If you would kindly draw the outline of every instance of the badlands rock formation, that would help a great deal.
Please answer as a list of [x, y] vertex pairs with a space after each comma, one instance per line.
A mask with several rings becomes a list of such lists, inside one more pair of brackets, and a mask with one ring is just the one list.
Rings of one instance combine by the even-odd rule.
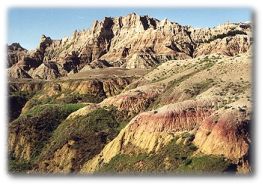
[[158, 151], [164, 145], [171, 141], [174, 136], [173, 133], [178, 132], [187, 131], [191, 131], [207, 117], [212, 113], [210, 107], [213, 104], [210, 102], [202, 102], [186, 101], [186, 102], [175, 104], [177, 105], [168, 105], [154, 111], [146, 112], [141, 113], [133, 119], [131, 121], [119, 134], [113, 141], [106, 146], [100, 154], [91, 160], [86, 163], [83, 167], [82, 172], [94, 172], [101, 165], [106, 163], [110, 161], [116, 155], [121, 153], [125, 153], [125, 147], [132, 145], [148, 152], [154, 151]]
[[22, 47], [19, 43], [14, 43], [8, 46], [8, 68], [12, 66], [18, 62], [18, 61], [23, 60], [25, 55], [26, 55], [27, 51], [27, 50]]
[[67, 174], [72, 173], [88, 174], [108, 172], [119, 173], [151, 173], [149, 172], [176, 174], [181, 173], [223, 173], [230, 172], [246, 174], [254, 171], [251, 163], [252, 125], [252, 65], [252, 25], [245, 23], [226, 23], [213, 28], [196, 29], [189, 26], [182, 26], [166, 19], [161, 21], [147, 16], [141, 16], [133, 13], [126, 16], [113, 18], [107, 17], [102, 21], [96, 21], [90, 29], [74, 32], [71, 37], [55, 40], [43, 35], [37, 50], [27, 51], [18, 44], [13, 44], [8, 47], [9, 101], [10, 118], [8, 142], [9, 148], [9, 171], [14, 172]]
[[160, 20], [146, 16], [141, 16], [133, 13], [126, 16], [113, 18], [107, 17], [101, 21], [96, 21], [90, 29], [79, 31], [75, 31], [71, 37], [64, 38], [60, 40], [54, 40], [44, 35], [40, 38], [40, 43], [37, 49], [28, 52], [19, 45], [14, 44], [9, 46], [8, 53], [9, 59], [9, 77], [15, 78], [53, 79], [73, 73], [89, 70], [95, 68], [101, 68], [115, 66], [131, 69], [132, 68], [150, 68], [169, 60], [176, 59], [187, 59], [203, 55], [214, 53], [221, 53], [225, 55], [231, 56], [246, 52], [251, 46], [251, 36], [252, 30], [251, 24], [240, 23], [238, 24], [230, 23], [207, 29], [197, 29], [187, 26], [183, 26], [165, 19], [160, 21]]

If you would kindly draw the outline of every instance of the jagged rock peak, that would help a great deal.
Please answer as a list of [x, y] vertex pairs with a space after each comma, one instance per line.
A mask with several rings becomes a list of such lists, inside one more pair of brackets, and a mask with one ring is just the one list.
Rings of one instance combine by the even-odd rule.
[[[41, 35], [39, 46], [32, 52], [23, 51], [15, 52], [11, 49], [8, 49], [9, 59], [8, 57], [9, 67], [15, 64], [26, 66], [25, 63], [34, 64], [34, 69], [45, 61], [56, 61], [61, 75], [66, 75], [72, 71], [77, 72], [81, 70], [111, 66], [126, 68], [151, 68], [169, 60], [184, 59], [215, 53], [231, 56], [246, 52], [249, 50], [253, 40], [252, 29], [252, 25], [243, 23], [234, 23], [222, 24], [213, 28], [205, 28], [197, 29], [190, 26], [181, 25], [167, 19], [159, 20], [145, 15], [141, 16], [135, 13], [131, 13], [125, 16], [113, 17], [106, 17], [100, 21], [96, 20], [91, 28], [81, 31], [75, 30], [71, 36], [60, 40], [53, 40], [49, 37], [45, 35]], [[30, 66], [26, 71], [30, 71]], [[78, 53], [72, 55], [73, 52]], [[97, 60], [100, 62], [92, 62]]]
[[40, 39], [39, 49], [42, 51], [44, 51], [46, 48], [47, 47], [52, 43], [52, 39], [51, 38], [46, 36], [46, 35], [43, 34]]
[[21, 46], [20, 43], [13, 43], [10, 45], [8, 45], [8, 49], [10, 49], [14, 51], [17, 50], [27, 50]]
[[116, 29], [123, 29], [134, 28], [141, 29], [145, 30], [149, 28], [153, 28], [155, 29], [157, 25], [160, 21], [158, 19], [152, 18], [147, 15], [141, 16], [135, 13], [131, 13], [126, 16], [112, 17], [106, 17], [101, 21], [96, 20], [93, 25], [92, 27], [92, 31], [93, 33], [97, 31], [97, 30], [101, 30], [102, 28], [107, 29], [111, 29], [109, 28]]
[[51, 38], [49, 37], [47, 37], [47, 36], [43, 34], [42, 36], [41, 34], [40, 42], [44, 42], [46, 40]]

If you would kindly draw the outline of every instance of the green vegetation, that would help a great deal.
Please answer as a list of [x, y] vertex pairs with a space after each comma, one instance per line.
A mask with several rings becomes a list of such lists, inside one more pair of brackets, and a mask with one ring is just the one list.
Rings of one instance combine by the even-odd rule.
[[28, 101], [26, 105], [27, 109], [31, 109], [33, 107], [38, 105], [49, 104], [68, 104], [87, 103], [98, 103], [102, 101], [105, 97], [106, 96], [98, 96], [90, 94], [69, 93], [68, 93], [63, 93], [64, 95], [65, 96], [61, 97], [61, 94], [54, 95], [52, 96], [48, 96], [44, 98], [39, 99], [39, 98], [37, 95], [32, 98]]
[[98, 172], [99, 173], [113, 173], [128, 174], [139, 173], [143, 174], [143, 172], [146, 172], [145, 163], [148, 156], [146, 153], [141, 153], [137, 155], [132, 155], [120, 154], [111, 159], [111, 161], [107, 164], [102, 167]]
[[8, 167], [8, 171], [12, 173], [16, 173], [20, 174], [27, 173], [25, 172], [32, 169], [32, 164], [30, 162], [26, 161], [20, 161], [16, 159], [14, 158], [16, 157], [10, 157], [9, 160]]
[[68, 93], [70, 94], [65, 94], [65, 96], [61, 99], [54, 100], [58, 103], [79, 103], [83, 102], [98, 103], [102, 101], [105, 97], [101, 96], [97, 96], [90, 94], [86, 94], [72, 93]]
[[109, 163], [104, 165], [98, 172], [101, 173], [120, 173], [124, 174], [135, 173], [165, 173], [176, 172], [176, 169], [187, 159], [191, 156], [196, 149], [194, 145], [190, 143], [185, 145], [181, 143], [179, 144], [176, 143], [177, 139], [173, 139], [172, 141], [158, 152], [156, 153], [148, 153], [142, 152], [138, 154], [121, 154], [114, 157]]
[[28, 99], [32, 98], [35, 93], [30, 93], [26, 91], [13, 91], [15, 92], [10, 92], [10, 96], [18, 96], [22, 97], [26, 99]]
[[249, 82], [245, 81], [241, 81], [239, 82], [234, 83], [232, 82], [227, 83], [227, 85], [218, 93], [215, 95], [226, 96], [231, 96], [231, 97], [233, 100], [234, 101], [239, 99], [239, 95], [244, 94], [246, 90], [248, 90], [251, 88], [251, 84]]
[[211, 87], [214, 81], [212, 80], [214, 79], [206, 79], [205, 81], [198, 83], [194, 84], [190, 89], [185, 89], [184, 92], [188, 94], [192, 97], [196, 96], [200, 94], [205, 91]]
[[[148, 153], [143, 152], [136, 154], [120, 154], [116, 156], [108, 163], [103, 166], [97, 173], [107, 173], [130, 174], [142, 174], [146, 173], [159, 174], [180, 174], [189, 173], [193, 174], [204, 173], [221, 173], [225, 171], [232, 171], [236, 169], [229, 161], [222, 157], [211, 156], [209, 155], [193, 156], [193, 152], [197, 149], [193, 144], [189, 142], [188, 144], [176, 143], [176, 138], [167, 145], [162, 149], [156, 153]], [[183, 136], [188, 136], [188, 133]]]
[[[14, 133], [20, 136], [22, 136], [26, 139], [26, 143], [32, 145], [32, 151], [30, 156], [31, 160], [27, 163], [32, 163], [38, 156], [52, 134], [52, 133], [65, 118], [71, 113], [85, 106], [84, 104], [48, 104], [36, 106], [30, 110], [26, 113], [21, 115], [17, 119], [10, 123], [9, 128], [9, 133]], [[13, 169], [15, 169], [15, 165], [13, 163]], [[16, 165], [19, 167], [21, 165]]]
[[178, 167], [177, 171], [184, 174], [191, 173], [195, 174], [202, 173], [221, 173], [225, 171], [230, 171], [231, 166], [233, 170], [235, 170], [234, 166], [227, 160], [223, 157], [214, 156], [210, 155], [204, 155], [198, 157], [196, 156], [191, 158], [187, 160], [181, 165]]
[[55, 104], [80, 103], [98, 103], [102, 101], [105, 97], [106, 96], [98, 96], [91, 94], [83, 94], [68, 92], [64, 92], [52, 96], [48, 96], [44, 98], [38, 99], [38, 96], [36, 96], [30, 100], [32, 104], [40, 105], [41, 104]]
[[128, 120], [123, 118], [125, 117], [122, 113], [117, 111], [115, 107], [110, 107], [106, 109], [102, 108], [93, 111], [85, 116], [67, 120], [60, 124], [58, 128], [54, 132], [49, 142], [41, 154], [40, 159], [47, 159], [54, 154], [55, 151], [65, 145], [68, 141], [72, 140], [75, 142], [73, 146], [78, 152], [77, 156], [74, 160], [74, 170], [79, 170], [81, 165], [86, 161], [90, 159], [101, 151], [106, 144], [116, 137], [122, 127], [127, 124]]
[[161, 105], [162, 105], [162, 100], [172, 95], [173, 95], [173, 91], [174, 91], [176, 87], [180, 85], [180, 83], [186, 80], [192, 76], [199, 72], [199, 69], [198, 71], [194, 71], [179, 78], [175, 80], [169, 82], [164, 93], [153, 102], [155, 103], [151, 103], [149, 107], [147, 108], [150, 110], [154, 109]]
[[[210, 58], [207, 56], [206, 56], [199, 63], [201, 67], [193, 71], [174, 80], [169, 82], [163, 94], [159, 97], [152, 103], [150, 105], [148, 108], [150, 110], [157, 108], [165, 103], [166, 100], [173, 100], [174, 96], [177, 96], [173, 93], [175, 92], [177, 87], [184, 81], [188, 79], [198, 73], [206, 69], [208, 69], [212, 67], [217, 61], [217, 57]], [[198, 84], [195, 85], [197, 86], [193, 86], [193, 89], [188, 89], [184, 92], [188, 92], [192, 95], [190, 96], [193, 97], [202, 92], [206, 90], [212, 85], [213, 81], [212, 79], [206, 79], [205, 81]]]
[[[22, 115], [17, 119], [19, 120], [20, 118], [27, 117], [25, 118], [32, 117], [40, 117], [44, 115], [45, 114], [54, 114], [57, 118], [55, 119], [61, 120], [65, 118], [71, 113], [85, 106], [85, 104], [80, 103], [78, 104], [48, 104], [40, 105], [36, 106], [26, 113]], [[55, 114], [55, 112], [59, 112], [59, 114]]]
[[244, 31], [238, 30], [230, 30], [229, 32], [216, 35], [215, 35], [208, 39], [202, 42], [204, 43], [208, 43], [217, 39], [222, 39], [228, 36], [243, 35], [247, 35]]

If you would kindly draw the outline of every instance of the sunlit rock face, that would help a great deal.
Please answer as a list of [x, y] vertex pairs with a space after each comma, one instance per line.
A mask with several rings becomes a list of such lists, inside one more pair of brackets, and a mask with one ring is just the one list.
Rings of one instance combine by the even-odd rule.
[[207, 119], [202, 123], [197, 132], [195, 140], [194, 139], [195, 144], [199, 146], [201, 151], [207, 154], [225, 155], [228, 158], [235, 159], [237, 160], [247, 155], [249, 150], [250, 139], [249, 132], [250, 121], [246, 115], [246, 112], [229, 111], [217, 116], [215, 115]]
[[112, 18], [107, 16], [101, 21], [96, 20], [91, 28], [81, 31], [76, 31], [69, 37], [63, 38], [60, 40], [53, 40], [49, 37], [42, 35], [38, 48], [31, 51], [27, 51], [18, 44], [13, 44], [8, 47], [9, 77], [14, 78], [25, 78], [50, 79], [56, 78], [70, 74], [97, 68], [102, 68], [116, 66], [130, 69], [135, 68], [150, 68], [172, 59], [188, 59], [194, 57], [216, 53], [231, 56], [243, 53], [250, 49], [252, 43], [251, 34], [252, 24], [239, 23], [239, 24], [230, 23], [211, 28], [196, 29], [189, 26], [183, 26], [165, 19], [160, 20], [146, 16], [142, 16], [132, 13], [125, 16]]

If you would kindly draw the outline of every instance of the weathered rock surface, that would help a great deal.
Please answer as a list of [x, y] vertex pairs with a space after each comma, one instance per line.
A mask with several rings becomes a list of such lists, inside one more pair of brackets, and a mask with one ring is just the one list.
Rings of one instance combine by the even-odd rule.
[[31, 73], [32, 78], [39, 79], [45, 79], [49, 80], [51, 79], [55, 79], [61, 76], [61, 74], [59, 72], [58, 68], [56, 64], [52, 62], [47, 62], [49, 63], [43, 63], [36, 69], [32, 71], [32, 75]]
[[12, 66], [18, 62], [18, 61], [23, 60], [23, 59], [27, 52], [27, 50], [22, 47], [19, 43], [14, 43], [10, 45], [9, 44], [7, 52], [8, 54], [8, 68]]
[[[171, 140], [180, 132], [193, 132], [195, 135], [194, 143], [200, 148], [199, 151], [206, 154], [220, 155], [224, 155], [225, 157], [236, 161], [245, 157], [248, 153], [249, 144], [248, 127], [248, 121], [245, 119], [246, 115], [242, 112], [237, 111], [233, 113], [218, 115], [219, 112], [215, 110], [215, 104], [218, 102], [211, 100], [206, 100], [192, 101], [188, 101], [167, 105], [153, 111], [145, 112], [139, 114], [122, 130], [116, 138], [107, 145], [105, 147], [99, 154], [85, 164], [83, 166], [81, 173], [90, 173], [94, 172], [104, 164], [109, 162], [113, 157], [119, 154], [125, 153], [125, 150], [131, 145], [147, 152], [155, 152], [159, 150]], [[220, 119], [211, 121], [216, 116]]]
[[32, 152], [32, 147], [33, 147], [31, 143], [29, 142], [25, 136], [16, 134], [15, 132], [9, 132], [8, 143], [8, 150], [9, 152], [13, 152], [13, 154], [16, 158], [18, 160], [30, 160]]
[[112, 158], [118, 154], [125, 152], [125, 147], [130, 145], [132, 145], [148, 152], [154, 151], [158, 151], [162, 146], [166, 144], [174, 137], [176, 132], [180, 132], [193, 130], [193, 129], [212, 113], [212, 102], [208, 101], [188, 101], [180, 103], [168, 105], [154, 111], [146, 112], [141, 113], [131, 120], [131, 121], [119, 134], [116, 138], [107, 145], [105, 147], [100, 154], [95, 157], [84, 165], [82, 171], [83, 173], [88, 172], [93, 172], [97, 169], [103, 164], [109, 162]]
[[13, 67], [8, 70], [8, 77], [11, 77], [16, 79], [21, 78], [28, 78], [28, 79], [32, 78], [27, 72], [27, 71], [22, 68], [22, 67], [14, 65]]
[[55, 95], [62, 93], [68, 93], [73, 92], [83, 94], [91, 94], [98, 95], [100, 94], [106, 96], [111, 96], [119, 94], [125, 87], [126, 86], [131, 83], [133, 79], [123, 77], [125, 78], [118, 78], [100, 79], [78, 80], [67, 80], [63, 81], [63, 80], [55, 82], [56, 81], [36, 81], [32, 82], [24, 81], [19, 81], [17, 82], [13, 81], [9, 83], [9, 88], [10, 92], [20, 91], [24, 92], [33, 93], [39, 91], [44, 92], [40, 94], [40, 99], [42, 95], [44, 97]]
[[199, 148], [201, 152], [208, 154], [223, 155], [230, 159], [237, 160], [247, 155], [249, 150], [250, 139], [249, 132], [250, 121], [248, 116], [246, 110], [229, 110], [214, 115], [208, 118], [202, 123], [197, 132], [194, 142]]
[[222, 39], [218, 39], [211, 41], [212, 42], [202, 44], [198, 47], [197, 48], [194, 53], [194, 56], [205, 55], [211, 54], [215, 53], [230, 56], [234, 56], [240, 53], [244, 53], [248, 51], [250, 49], [251, 43], [249, 36], [245, 35], [235, 35], [237, 36], [230, 37], [226, 37]]
[[52, 159], [47, 161], [43, 161], [39, 164], [38, 165], [38, 171], [44, 173], [63, 174], [67, 174], [71, 173], [72, 169], [74, 164], [73, 161], [76, 157], [77, 153], [77, 150], [75, 149], [74, 148], [75, 141], [74, 140], [70, 140], [61, 148], [57, 150], [56, 151]]
[[[9, 77], [18, 78], [40, 78], [47, 79], [50, 72], [54, 78], [78, 72], [97, 68], [101, 68], [114, 66], [126, 68], [151, 68], [171, 59], [185, 59], [213, 53], [218, 53], [231, 56], [246, 52], [251, 47], [252, 41], [252, 28], [251, 24], [239, 23], [240, 24], [230, 23], [211, 28], [196, 29], [188, 26], [183, 26], [165, 19], [161, 21], [147, 16], [140, 16], [133, 13], [126, 16], [113, 18], [107, 17], [101, 21], [96, 21], [90, 29], [81, 31], [75, 31], [71, 37], [64, 38], [60, 40], [54, 40], [44, 35], [40, 38], [40, 43], [37, 49], [27, 53], [20, 45], [16, 44], [10, 45], [8, 50], [10, 73]], [[24, 73], [28, 73], [22, 75], [20, 70], [17, 70], [17, 66], [22, 67]], [[52, 62], [52, 64], [41, 64], [44, 62], [48, 63]], [[36, 70], [35, 72], [28, 70]], [[40, 69], [35, 69], [40, 66]], [[35, 74], [40, 72], [40, 75]]]
[[111, 97], [106, 99], [102, 102], [99, 104], [102, 106], [109, 106], [113, 105], [113, 106], [117, 107], [118, 110], [128, 112], [128, 114], [136, 114], [145, 110], [155, 99], [163, 90], [164, 89], [162, 85], [146, 85], [148, 86], [143, 86], [127, 91], [124, 92], [116, 96]]

